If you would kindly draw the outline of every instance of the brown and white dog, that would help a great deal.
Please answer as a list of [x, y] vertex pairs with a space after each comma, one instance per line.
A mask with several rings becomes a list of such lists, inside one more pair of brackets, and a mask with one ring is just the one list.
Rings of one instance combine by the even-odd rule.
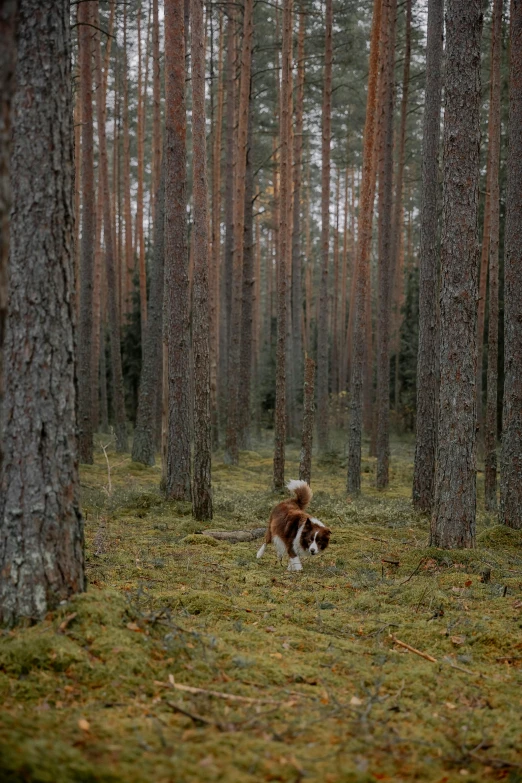
[[272, 510], [264, 543], [257, 553], [257, 558], [261, 558], [265, 552], [267, 544], [273, 543], [280, 558], [288, 554], [289, 560], [288, 571], [302, 571], [300, 557], [319, 554], [327, 548], [331, 532], [324, 524], [314, 517], [309, 517], [305, 510], [312, 497], [312, 490], [305, 481], [293, 480], [286, 485], [289, 491], [294, 493], [295, 497], [279, 504]]

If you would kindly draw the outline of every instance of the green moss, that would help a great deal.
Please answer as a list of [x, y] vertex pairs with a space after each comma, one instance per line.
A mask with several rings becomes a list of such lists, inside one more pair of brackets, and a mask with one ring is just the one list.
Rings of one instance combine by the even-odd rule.
[[518, 530], [514, 530], [505, 525], [497, 525], [481, 531], [478, 536], [478, 541], [481, 546], [493, 549], [504, 549], [510, 547], [522, 547], [522, 531]]
[[218, 546], [218, 541], [210, 536], [199, 535], [195, 534], [191, 534], [184, 537], [181, 541], [182, 544], [188, 545], [206, 547], [210, 547], [210, 548]]

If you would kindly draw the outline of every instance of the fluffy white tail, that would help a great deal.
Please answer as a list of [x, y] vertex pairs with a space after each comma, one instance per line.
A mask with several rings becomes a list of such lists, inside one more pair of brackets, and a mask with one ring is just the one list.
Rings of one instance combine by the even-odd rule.
[[309, 485], [305, 481], [299, 480], [290, 480], [287, 485], [287, 489], [295, 494], [296, 501], [300, 509], [304, 509], [309, 503], [312, 498], [313, 493]]
[[258, 559], [262, 557], [265, 552], [266, 548], [266, 543], [263, 543], [263, 544], [260, 548], [257, 553], [257, 557]]

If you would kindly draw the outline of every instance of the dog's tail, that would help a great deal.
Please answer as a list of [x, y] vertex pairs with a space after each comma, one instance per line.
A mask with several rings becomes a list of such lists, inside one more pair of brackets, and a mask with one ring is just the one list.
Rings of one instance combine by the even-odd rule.
[[312, 498], [312, 491], [309, 485], [305, 481], [299, 480], [290, 480], [287, 485], [287, 489], [295, 494], [296, 502], [300, 509], [306, 508]]

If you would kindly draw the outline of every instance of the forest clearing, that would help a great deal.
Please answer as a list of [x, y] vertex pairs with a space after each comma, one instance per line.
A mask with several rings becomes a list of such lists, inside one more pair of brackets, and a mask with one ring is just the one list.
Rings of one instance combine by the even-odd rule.
[[[157, 490], [159, 468], [145, 468], [110, 452], [112, 493], [107, 495], [107, 465], [98, 449], [95, 464], [82, 470], [82, 503], [86, 519], [88, 591], [46, 617], [41, 625], [13, 631], [0, 641], [0, 762], [4, 780], [61, 781], [265, 781], [469, 781], [522, 779], [522, 533], [496, 525], [493, 516], [479, 509], [477, 549], [446, 552], [428, 547], [427, 523], [412, 511], [409, 496], [413, 459], [412, 443], [394, 442], [392, 479], [385, 497], [372, 488], [375, 459], [363, 460], [364, 496], [347, 505], [340, 460], [314, 466], [316, 492], [311, 507], [334, 531], [330, 547], [321, 558], [307, 559], [302, 573], [288, 573], [272, 551], [256, 562], [257, 541], [230, 544], [197, 533], [206, 527], [193, 520], [189, 504], [167, 502]], [[215, 515], [211, 528], [229, 530], [263, 527], [276, 497], [271, 489], [271, 452], [267, 443], [259, 452], [241, 453], [241, 467], [225, 466], [219, 453], [214, 462]], [[437, 660], [433, 663], [395, 643], [392, 636]], [[298, 469], [298, 453], [289, 451], [289, 474]], [[204, 689], [201, 694], [176, 689], [174, 683]], [[228, 701], [225, 695], [237, 695], [246, 701]]]
[[522, 781], [522, 0], [0, 0], [0, 783], [257, 783], [264, 780], [327, 783]]

